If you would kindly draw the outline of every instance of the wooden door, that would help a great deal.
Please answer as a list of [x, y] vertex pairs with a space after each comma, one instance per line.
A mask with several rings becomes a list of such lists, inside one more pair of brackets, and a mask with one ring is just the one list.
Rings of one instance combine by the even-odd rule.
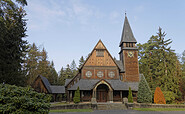
[[97, 101], [100, 102], [107, 102], [107, 91], [98, 91], [97, 94]]

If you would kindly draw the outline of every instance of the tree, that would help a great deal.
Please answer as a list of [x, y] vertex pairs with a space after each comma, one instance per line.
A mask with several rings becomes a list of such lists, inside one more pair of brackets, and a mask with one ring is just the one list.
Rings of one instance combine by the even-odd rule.
[[182, 93], [182, 98], [185, 99], [185, 76], [183, 76], [180, 83], [180, 89]]
[[69, 64], [67, 64], [67, 68], [65, 70], [64, 74], [67, 79], [73, 78], [72, 72], [70, 68]]
[[185, 76], [185, 49], [184, 52], [182, 54], [182, 59], [181, 57], [182, 65], [182, 76]]
[[163, 94], [160, 88], [158, 87], [157, 86], [154, 94], [154, 103], [159, 104], [166, 104], [166, 102]]
[[79, 61], [79, 68], [82, 66], [85, 61], [83, 56], [82, 55]]
[[178, 58], [174, 52], [175, 51], [171, 49], [170, 44], [172, 43], [171, 39], [169, 39], [165, 40], [166, 33], [161, 31], [163, 30], [160, 27], [157, 34], [157, 35], [151, 37], [147, 43], [143, 44], [138, 44], [139, 54], [139, 65], [140, 73], [143, 73], [146, 78], [147, 82], [149, 83], [149, 87], [150, 87], [153, 93], [154, 93], [156, 87], [158, 86], [164, 91], [172, 91], [178, 100], [178, 95], [179, 97], [181, 93], [179, 90], [179, 84], [181, 76], [181, 68], [179, 63]]
[[72, 72], [72, 77], [76, 76], [77, 72], [76, 64], [74, 60], [73, 60], [70, 66], [70, 68]]
[[49, 67], [50, 67], [50, 75], [48, 77], [49, 82], [53, 85], [56, 85], [57, 84], [58, 76], [58, 75], [54, 67], [54, 62], [52, 61]]
[[130, 87], [129, 88], [128, 101], [129, 103], [133, 103], [133, 100], [132, 91]]
[[34, 42], [31, 46], [30, 44], [29, 47], [27, 55], [25, 62], [25, 66], [24, 67], [27, 73], [26, 72], [27, 84], [30, 85], [31, 85], [35, 79], [38, 75], [38, 69], [37, 71], [39, 59], [40, 54], [38, 48], [35, 44]]
[[65, 73], [63, 66], [60, 71], [58, 84], [60, 85], [64, 85], [65, 83], [66, 78], [65, 75], [64, 71]]
[[23, 86], [25, 81], [25, 73], [22, 68], [23, 61], [27, 47], [27, 41], [22, 39], [26, 37], [26, 19], [24, 19], [25, 15], [26, 15], [25, 10], [22, 8], [27, 4], [26, 0], [17, 0], [14, 2], [11, 0], [0, 0], [0, 80], [1, 78], [0, 83], [5, 82], [5, 83], [19, 85]]
[[76, 104], [80, 102], [80, 93], [79, 86], [75, 92], [73, 100], [74, 103]]
[[43, 76], [47, 78], [49, 82], [52, 81], [48, 79], [49, 77], [50, 75], [51, 77], [50, 66], [50, 62], [46, 59], [48, 59], [46, 50], [43, 48], [42, 52], [40, 52], [40, 59], [38, 65], [38, 74]]
[[138, 91], [137, 98], [137, 102], [142, 103], [152, 103], [152, 93], [149, 86], [148, 85], [148, 84], [145, 79], [143, 75], [142, 74], [141, 79], [139, 83]]

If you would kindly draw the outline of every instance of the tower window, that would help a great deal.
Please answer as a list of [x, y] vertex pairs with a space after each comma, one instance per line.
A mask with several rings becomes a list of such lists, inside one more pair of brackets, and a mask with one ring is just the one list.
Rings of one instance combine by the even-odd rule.
[[104, 57], [104, 50], [96, 50], [96, 56], [99, 57]]
[[129, 43], [126, 43], [126, 47], [129, 47]]

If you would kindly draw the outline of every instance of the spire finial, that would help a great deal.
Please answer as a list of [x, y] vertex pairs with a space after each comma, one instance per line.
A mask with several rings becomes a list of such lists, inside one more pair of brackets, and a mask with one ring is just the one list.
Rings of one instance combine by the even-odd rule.
[[126, 13], [127, 13], [125, 9], [125, 16], [126, 18]]

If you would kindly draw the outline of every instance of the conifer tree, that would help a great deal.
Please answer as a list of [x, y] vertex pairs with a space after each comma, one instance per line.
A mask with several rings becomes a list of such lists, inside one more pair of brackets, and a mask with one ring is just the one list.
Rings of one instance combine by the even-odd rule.
[[65, 70], [64, 74], [67, 79], [69, 79], [73, 77], [72, 72], [70, 68], [69, 64], [67, 64], [67, 68]]
[[79, 86], [75, 92], [73, 100], [74, 103], [76, 104], [80, 102], [80, 93]]
[[43, 48], [42, 52], [40, 54], [40, 58], [38, 66], [38, 74], [43, 76], [47, 78], [48, 80], [49, 76], [51, 76], [50, 67], [50, 62], [47, 60], [48, 58], [46, 50]]
[[34, 42], [32, 45], [29, 45], [29, 48], [25, 62], [25, 69], [27, 73], [26, 72], [27, 76], [26, 74], [27, 80], [27, 84], [30, 85], [31, 85], [37, 76], [38, 74], [38, 69], [37, 71], [39, 59], [40, 54], [38, 48], [35, 44]]
[[27, 49], [27, 41], [22, 38], [26, 38], [26, 23], [25, 16], [26, 14], [24, 9], [23, 9], [26, 4], [27, 6], [27, 4], [26, 0], [15, 0], [17, 1], [9, 0], [0, 0], [0, 83], [3, 83], [19, 85], [24, 86], [25, 82], [25, 75], [23, 70], [22, 67], [24, 61], [23, 58], [25, 57], [25, 53]]
[[84, 57], [82, 55], [79, 61], [79, 68], [82, 66], [85, 61]]
[[159, 86], [160, 86], [163, 91], [171, 91], [175, 94], [176, 98], [181, 94], [179, 90], [179, 84], [181, 76], [180, 69], [180, 65], [177, 57], [173, 50], [171, 49], [170, 44], [173, 42], [169, 39], [165, 40], [166, 33], [161, 31], [163, 30], [160, 27], [157, 34], [157, 35], [151, 37], [150, 40], [146, 43], [142, 45], [143, 44], [138, 44], [139, 54], [139, 65], [140, 73], [143, 73], [146, 78], [147, 82], [148, 82], [150, 87], [154, 94], [154, 92], [156, 87]]
[[49, 74], [48, 79], [50, 83], [50, 84], [55, 85], [57, 84], [58, 76], [58, 75], [54, 67], [54, 62], [52, 61], [50, 65], [50, 76]]
[[152, 93], [149, 86], [148, 85], [148, 84], [145, 79], [143, 75], [142, 74], [141, 79], [139, 83], [138, 91], [137, 98], [137, 102], [142, 103], [152, 103]]
[[60, 71], [59, 77], [59, 81], [58, 84], [60, 85], [64, 85], [65, 84], [65, 80], [66, 80], [64, 68], [62, 67]]
[[70, 66], [70, 68], [72, 72], [72, 77], [73, 77], [77, 74], [77, 70], [75, 61], [73, 60]]
[[129, 88], [128, 101], [129, 103], [133, 103], [133, 100], [132, 91], [130, 87]]
[[182, 59], [181, 57], [182, 65], [182, 76], [185, 76], [185, 49], [184, 52], [182, 54]]

